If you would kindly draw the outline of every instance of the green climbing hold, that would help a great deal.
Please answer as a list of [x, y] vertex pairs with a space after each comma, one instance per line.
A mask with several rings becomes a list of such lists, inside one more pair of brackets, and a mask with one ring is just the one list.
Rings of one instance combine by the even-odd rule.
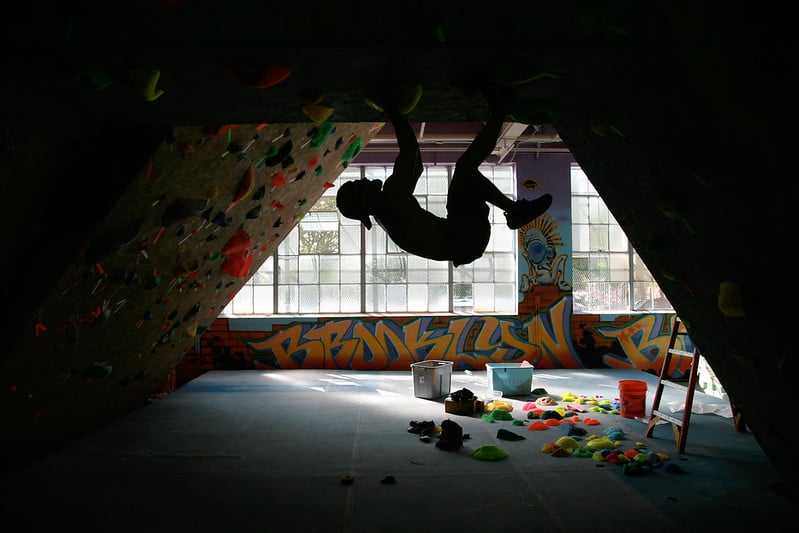
[[489, 414], [493, 420], [511, 420], [514, 418], [510, 412], [500, 409], [495, 409]]
[[356, 157], [360, 151], [362, 146], [362, 141], [359, 135], [347, 148], [343, 154], [341, 158], [343, 162], [347, 163]]
[[318, 130], [313, 137], [310, 144], [311, 148], [316, 148], [320, 147], [324, 143], [326, 139], [331, 133], [335, 131], [335, 124], [328, 122], [323, 122], [318, 128]]
[[508, 453], [501, 448], [495, 445], [483, 445], [475, 450], [472, 454], [472, 457], [479, 460], [492, 461], [500, 460], [508, 457]]

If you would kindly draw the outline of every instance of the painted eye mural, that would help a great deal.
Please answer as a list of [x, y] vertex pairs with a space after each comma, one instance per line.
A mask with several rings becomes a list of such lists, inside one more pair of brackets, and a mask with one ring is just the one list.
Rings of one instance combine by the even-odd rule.
[[555, 220], [550, 216], [546, 214], [538, 217], [519, 230], [519, 237], [522, 253], [529, 269], [522, 276], [519, 290], [523, 293], [529, 292], [536, 285], [556, 285], [560, 290], [571, 291], [572, 287], [565, 275], [565, 270], [567, 255], [558, 253], [558, 247], [563, 246], [563, 242]]

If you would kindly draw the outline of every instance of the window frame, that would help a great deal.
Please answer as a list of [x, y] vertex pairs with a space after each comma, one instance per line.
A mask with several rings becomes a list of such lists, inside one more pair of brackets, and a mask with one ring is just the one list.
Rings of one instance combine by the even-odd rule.
[[[577, 163], [572, 163], [570, 170], [572, 214], [572, 290], [573, 314], [616, 314], [673, 313], [674, 309], [652, 276], [644, 262], [590, 181], [587, 175]], [[649, 305], [644, 305], [645, 299], [641, 295], [642, 290], [649, 295]], [[627, 302], [623, 307], [617, 303], [620, 298]], [[624, 295], [620, 297], [618, 287], [623, 287]]]
[[[518, 240], [514, 231], [508, 228], [503, 212], [489, 204], [492, 235], [485, 253], [475, 262], [455, 268], [451, 262], [433, 261], [404, 252], [392, 242], [377, 223], [369, 231], [358, 221], [341, 216], [335, 208], [335, 193], [345, 181], [364, 178], [385, 180], [391, 173], [392, 165], [352, 165], [343, 171], [334, 188], [326, 189], [320, 199], [297, 224], [222, 311], [222, 316], [236, 318], [267, 316], [271, 317], [400, 316], [462, 315], [475, 316], [517, 314], [519, 301]], [[301, 254], [303, 225], [306, 218], [314, 224], [324, 217], [316, 216], [320, 205], [328, 209], [322, 213], [335, 213], [338, 220], [338, 253], [323, 255], [339, 257], [339, 275], [337, 285], [338, 307], [313, 307], [312, 298], [303, 301], [303, 291], [310, 295], [313, 286], [320, 287], [320, 271], [314, 280], [303, 259], [317, 254]], [[424, 165], [424, 173], [414, 192], [421, 205], [440, 216], [446, 216], [446, 194], [455, 164]], [[516, 199], [516, 169], [514, 163], [496, 164], [484, 163], [479, 169], [505, 193]], [[358, 273], [353, 269], [342, 269], [341, 262], [354, 265], [354, 256], [359, 264]], [[471, 300], [464, 291], [463, 286], [471, 286]], [[350, 299], [356, 291], [359, 297], [357, 305]], [[336, 299], [336, 291], [326, 286], [332, 293], [331, 299]], [[373, 264], [386, 265], [384, 269], [375, 269]], [[291, 276], [291, 282], [286, 284], [286, 276]], [[270, 300], [267, 306], [262, 298]]]

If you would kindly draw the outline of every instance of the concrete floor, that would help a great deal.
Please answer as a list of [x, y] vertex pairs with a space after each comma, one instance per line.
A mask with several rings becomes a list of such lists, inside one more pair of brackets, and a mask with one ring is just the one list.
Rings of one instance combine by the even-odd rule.
[[[678, 456], [670, 426], [657, 426], [652, 438], [645, 438], [646, 421], [590, 411], [579, 416], [599, 420], [599, 426], [576, 425], [597, 436], [612, 425], [624, 431], [623, 450], [642, 442], [650, 451], [668, 454], [682, 473], [671, 473], [661, 467], [639, 476], [625, 475], [622, 466], [576, 457], [554, 457], [541, 451], [542, 446], [563, 436], [560, 427], [532, 432], [523, 407], [530, 396], [505, 397], [525, 427], [508, 421], [486, 422], [478, 415], [446, 414], [443, 398], [424, 398], [431, 389], [414, 382], [413, 372], [290, 370], [286, 371], [217, 371], [206, 373], [172, 393], [52, 455], [0, 479], [0, 514], [3, 532], [41, 531], [47, 528], [124, 532], [226, 531], [457, 532], [474, 531], [658, 531], [741, 530], [793, 518], [797, 506], [780, 494], [780, 478], [751, 434], [736, 431], [724, 400], [697, 392], [685, 453]], [[565, 393], [618, 398], [618, 380], [634, 379], [648, 382], [647, 411], [651, 408], [657, 377], [636, 370], [535, 370], [532, 388], [543, 388], [555, 400]], [[407, 431], [411, 421], [433, 420], [438, 425], [447, 418], [456, 422], [469, 437], [458, 451], [445, 451]], [[467, 388], [482, 398], [489, 393], [486, 372], [453, 372], [450, 391]], [[509, 455], [501, 461], [480, 461], [470, 453], [488, 443], [502, 447]], [[514, 442], [496, 438], [501, 427], [525, 437]], [[680, 392], [667, 388], [663, 405], [682, 400]], [[341, 482], [344, 475], [354, 478], [352, 485]]]

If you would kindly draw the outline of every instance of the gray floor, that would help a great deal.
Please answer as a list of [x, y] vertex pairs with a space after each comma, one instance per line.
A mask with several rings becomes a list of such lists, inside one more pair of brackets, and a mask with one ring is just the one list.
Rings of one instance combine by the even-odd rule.
[[[671, 427], [658, 425], [652, 438], [646, 438], [644, 421], [591, 412], [581, 415], [601, 421], [600, 426], [577, 425], [600, 437], [606, 427], [616, 426], [624, 432], [623, 450], [642, 442], [652, 451], [666, 453], [681, 467], [682, 473], [670, 473], [659, 467], [641, 476], [625, 475], [621, 466], [575, 457], [555, 458], [540, 449], [563, 435], [558, 427], [532, 432], [509, 421], [485, 422], [479, 415], [462, 416], [445, 413], [444, 398], [424, 399], [427, 389], [416, 383], [411, 372], [293, 371], [211, 371], [165, 397], [53, 455], [0, 480], [0, 514], [3, 532], [40, 531], [51, 528], [87, 531], [351, 531], [356, 532], [423, 531], [606, 531], [610, 532], [736, 530], [792, 519], [797, 507], [779, 494], [779, 478], [750, 433], [736, 432], [732, 420], [721, 415], [728, 403], [698, 392], [685, 453], [677, 456]], [[646, 373], [623, 370], [535, 370], [533, 388], [544, 388], [556, 400], [564, 393], [617, 398], [619, 379], [647, 380], [649, 409], [657, 379]], [[470, 437], [459, 451], [445, 451], [407, 431], [410, 421], [434, 420], [437, 425], [447, 418], [456, 421]], [[453, 372], [450, 391], [467, 388], [482, 397], [487, 394], [486, 372]], [[486, 444], [498, 445], [510, 455], [502, 461], [479, 461], [470, 452]], [[513, 416], [529, 424], [522, 407], [529, 397], [504, 397], [513, 405]], [[525, 440], [511, 441], [496, 438], [500, 427], [522, 435]], [[679, 392], [667, 389], [664, 405], [682, 398]], [[342, 476], [353, 476], [353, 484], [342, 484]], [[383, 483], [391, 475], [396, 483]]]

